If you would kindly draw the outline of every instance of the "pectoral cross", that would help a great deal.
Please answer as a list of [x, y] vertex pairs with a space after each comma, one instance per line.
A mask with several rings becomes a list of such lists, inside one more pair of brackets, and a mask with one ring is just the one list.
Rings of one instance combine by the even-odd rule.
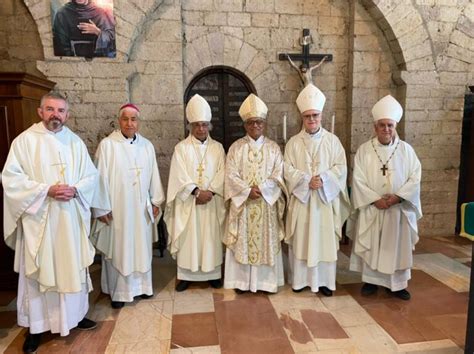
[[318, 168], [320, 164], [320, 163], [319, 159], [315, 159], [312, 161], [312, 165], [311, 170], [313, 174], [313, 175], [317, 175]]
[[141, 173], [143, 169], [143, 168], [137, 166], [137, 163], [135, 159], [135, 167], [131, 168], [130, 169], [130, 170], [134, 170], [136, 174], [136, 179], [132, 186], [134, 186], [138, 184], [138, 187], [140, 195], [140, 202], [141, 200], [141, 178], [140, 180]]
[[204, 168], [202, 162], [200, 162], [196, 170], [198, 173], [198, 186], [201, 188], [203, 185], [203, 173], [205, 169]]
[[385, 181], [382, 187], [386, 190], [387, 193], [392, 193], [392, 189], [391, 172], [393, 169], [388, 168], [386, 164], [383, 164], [383, 167], [381, 168], [380, 169], [385, 177], [386, 177]]
[[60, 177], [56, 184], [60, 184], [61, 182], [65, 184], [65, 173], [67, 164], [63, 162], [62, 161], [61, 154], [62, 153], [58, 152], [59, 158], [59, 163], [52, 164], [52, 166], [59, 166], [59, 173]]

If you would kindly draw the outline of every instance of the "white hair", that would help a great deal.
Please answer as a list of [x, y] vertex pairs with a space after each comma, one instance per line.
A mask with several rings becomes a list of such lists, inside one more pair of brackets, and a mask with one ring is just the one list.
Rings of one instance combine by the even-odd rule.
[[119, 119], [121, 118], [123, 113], [125, 109], [130, 108], [135, 110], [137, 114], [137, 118], [140, 118], [140, 111], [139, 111], [134, 108], [130, 106], [126, 106], [128, 107], [125, 107], [119, 110]]

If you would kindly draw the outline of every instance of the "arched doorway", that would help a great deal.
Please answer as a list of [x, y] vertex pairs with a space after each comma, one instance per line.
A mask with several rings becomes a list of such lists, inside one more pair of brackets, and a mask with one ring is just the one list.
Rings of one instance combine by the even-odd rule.
[[238, 113], [239, 107], [246, 97], [251, 93], [256, 93], [256, 89], [249, 79], [244, 74], [237, 70], [226, 66], [212, 66], [202, 70], [192, 79], [185, 92], [184, 102], [187, 103], [192, 96], [197, 93], [205, 98], [210, 104], [212, 111], [212, 121], [213, 126], [212, 137], [223, 144], [225, 151], [227, 151], [231, 144], [239, 138], [245, 135], [241, 120]]

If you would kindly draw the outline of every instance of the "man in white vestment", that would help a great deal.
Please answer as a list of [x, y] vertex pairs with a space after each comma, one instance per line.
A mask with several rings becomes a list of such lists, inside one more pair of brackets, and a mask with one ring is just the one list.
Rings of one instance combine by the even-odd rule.
[[380, 285], [395, 296], [404, 300], [410, 300], [410, 294], [406, 289], [410, 278], [413, 261], [412, 252], [418, 240], [417, 220], [422, 217], [420, 197], [421, 165], [412, 147], [397, 136], [396, 127], [402, 116], [404, 110], [394, 97], [387, 95], [376, 103], [372, 110], [374, 121], [375, 137], [360, 146], [355, 157], [351, 199], [356, 213], [352, 215], [348, 226], [349, 234], [353, 241], [353, 248], [350, 261], [350, 269], [361, 272], [364, 284], [361, 290], [362, 294], [367, 296], [375, 293]]
[[190, 134], [186, 139], [177, 144], [172, 157], [167, 194], [167, 207], [165, 213], [165, 220], [169, 234], [168, 247], [172, 256], [177, 260], [177, 277], [179, 281], [176, 287], [177, 292], [186, 290], [191, 282], [200, 281], [208, 281], [213, 288], [222, 288], [221, 267], [223, 259], [223, 248], [222, 241], [226, 211], [224, 204], [224, 183], [225, 153], [222, 145], [209, 136], [209, 131], [212, 127], [210, 122], [212, 117], [211, 108], [204, 98], [197, 94], [189, 100], [186, 109], [186, 117], [190, 125]]
[[92, 289], [87, 267], [93, 263], [95, 251], [88, 238], [90, 225], [90, 208], [98, 175], [83, 141], [64, 125], [69, 116], [68, 104], [61, 95], [51, 92], [43, 97], [38, 112], [42, 122], [34, 124], [13, 141], [2, 174], [2, 183], [4, 190], [4, 235], [6, 244], [15, 250], [15, 271], [19, 273], [19, 280], [17, 301], [18, 325], [29, 329], [23, 348], [24, 352], [31, 353], [36, 351], [40, 343], [41, 333], [48, 331], [66, 336], [72, 328], [91, 329], [96, 327], [96, 323], [84, 317], [88, 310], [88, 294]]
[[349, 215], [350, 207], [346, 185], [347, 169], [345, 152], [338, 138], [333, 134], [321, 127], [322, 112], [326, 99], [324, 95], [316, 86], [309, 84], [300, 93], [296, 102], [303, 121], [303, 128], [301, 132], [290, 139], [286, 146], [284, 158], [285, 163], [284, 174], [290, 198], [286, 221], [286, 236], [285, 241], [289, 246], [290, 281], [294, 292], [298, 292], [309, 286], [312, 292], [320, 292], [326, 296], [331, 296], [336, 287], [336, 268], [337, 254], [342, 233], [342, 226]]
[[254, 94], [250, 94], [242, 104], [239, 110], [247, 135], [232, 144], [227, 155], [225, 177], [225, 198], [230, 204], [224, 240], [224, 244], [227, 246], [225, 266], [224, 287], [228, 289], [234, 289], [238, 293], [249, 291], [255, 292], [259, 290], [270, 292], [277, 292], [279, 286], [284, 285], [284, 280], [281, 241], [284, 237], [283, 215], [285, 206], [286, 190], [283, 179], [283, 159], [279, 146], [273, 141], [264, 136], [265, 122], [267, 114], [267, 108], [264, 102]]
[[126, 104], [120, 108], [118, 121], [120, 129], [114, 131], [100, 142], [95, 158], [100, 177], [100, 189], [96, 196], [94, 216], [98, 218], [94, 223], [93, 239], [97, 248], [102, 254], [102, 266], [101, 283], [102, 291], [111, 296], [111, 304], [113, 308], [122, 308], [125, 302], [132, 302], [136, 296], [146, 299], [153, 296], [152, 275], [152, 243], [157, 241], [157, 220], [160, 215], [160, 206], [164, 199], [164, 194], [160, 178], [154, 147], [150, 141], [138, 133], [140, 113], [138, 107], [132, 104]]

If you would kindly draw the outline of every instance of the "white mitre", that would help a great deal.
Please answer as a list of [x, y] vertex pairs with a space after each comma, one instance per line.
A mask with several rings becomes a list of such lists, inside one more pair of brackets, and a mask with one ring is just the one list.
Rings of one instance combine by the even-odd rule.
[[203, 97], [196, 93], [189, 101], [186, 107], [186, 117], [189, 123], [202, 122], [210, 122], [212, 117], [211, 107], [208, 103]]
[[312, 84], [308, 84], [299, 94], [297, 98], [296, 103], [301, 114], [306, 111], [311, 110], [316, 110], [322, 112], [324, 105], [326, 101], [326, 98], [322, 91]]
[[372, 114], [375, 122], [381, 119], [389, 119], [393, 120], [398, 123], [403, 115], [403, 109], [399, 102], [395, 98], [390, 95], [387, 95], [381, 99], [373, 106], [372, 110]]
[[250, 119], [248, 118], [253, 118], [266, 119], [268, 109], [266, 105], [260, 98], [253, 94], [250, 94], [244, 101], [241, 105], [239, 109], [239, 114], [243, 121]]

